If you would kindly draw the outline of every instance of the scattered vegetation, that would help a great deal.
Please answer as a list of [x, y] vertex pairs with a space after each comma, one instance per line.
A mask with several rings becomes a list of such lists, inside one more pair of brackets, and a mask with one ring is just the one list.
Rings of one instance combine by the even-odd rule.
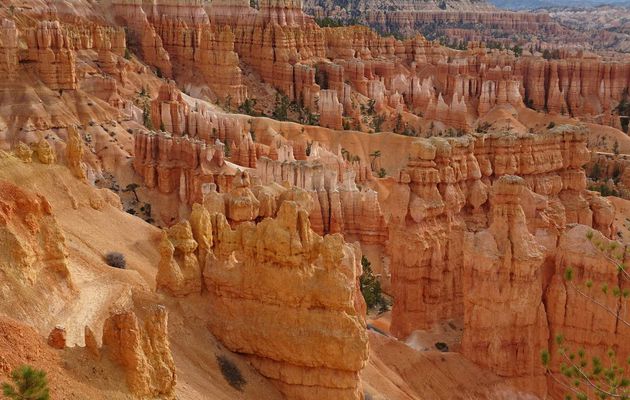
[[555, 49], [551, 51], [549, 49], [545, 49], [542, 54], [542, 57], [547, 60], [558, 59], [560, 59], [561, 58], [560, 53], [558, 49]]
[[229, 143], [227, 141], [225, 144], [224, 151], [225, 157], [229, 158], [231, 155], [231, 147]]
[[[541, 361], [548, 375], [566, 390], [565, 399], [587, 400], [630, 399], [630, 378], [626, 372], [627, 368], [621, 364], [614, 349], [610, 348], [607, 352], [604, 360], [596, 356], [589, 355], [585, 349], [581, 348], [575, 351], [566, 346], [564, 336], [560, 334], [555, 337], [555, 343], [557, 347], [557, 354], [560, 360], [559, 374], [551, 370], [551, 353], [547, 350], [543, 350], [541, 354]], [[600, 288], [596, 288], [596, 284], [590, 278], [579, 282], [575, 279], [576, 274], [572, 266], [565, 270], [564, 278], [567, 286], [580, 296], [586, 299], [604, 312], [614, 317], [619, 325], [630, 327], [630, 323], [626, 318], [625, 312], [630, 294], [630, 289], [624, 288], [630, 279], [630, 275], [622, 261], [625, 257], [627, 251], [625, 247], [617, 242], [606, 243], [595, 236], [594, 231], [588, 231], [586, 237], [589, 241], [618, 273], [618, 286], [610, 287], [605, 282]], [[610, 302], [602, 300], [602, 292], [605, 297], [610, 296], [616, 299], [617, 307], [613, 308], [609, 307]], [[626, 365], [630, 365], [629, 358]]]
[[385, 169], [384, 168], [380, 168], [378, 172], [377, 173], [378, 177], [381, 178], [385, 178], [387, 175], [387, 173]]
[[442, 342], [436, 342], [434, 345], [436, 349], [442, 352], [447, 352], [449, 351], [449, 347], [446, 343]]
[[363, 273], [360, 278], [360, 284], [361, 292], [369, 309], [374, 309], [378, 308], [381, 312], [387, 311], [389, 305], [382, 293], [381, 285], [377, 277], [373, 273], [369, 260], [363, 255], [361, 262], [363, 269]]
[[492, 126], [489, 122], [485, 122], [477, 126], [476, 131], [478, 133], [487, 133]]
[[554, 121], [552, 121], [548, 124], [547, 129], [553, 129], [556, 125]]
[[11, 377], [12, 383], [2, 383], [2, 391], [3, 395], [12, 400], [49, 400], [50, 398], [46, 374], [44, 370], [39, 370], [27, 365], [25, 365], [18, 368], [11, 373]]
[[288, 121], [288, 114], [290, 103], [291, 103], [288, 97], [285, 94], [277, 92], [275, 102], [275, 107], [272, 114], [273, 118], [280, 121]]
[[369, 155], [371, 159], [371, 163], [370, 163], [372, 171], [376, 170], [375, 169], [376, 160], [382, 156], [382, 154], [380, 150], [376, 150]]
[[105, 258], [106, 264], [114, 268], [122, 269], [126, 269], [126, 260], [124, 255], [118, 252], [110, 252], [106, 254]]
[[625, 88], [623, 93], [622, 98], [615, 110], [620, 117], [620, 121], [621, 125], [623, 131], [627, 133], [628, 132], [628, 128], [630, 121], [630, 104], [628, 90], [629, 89]]
[[621, 197], [621, 195], [617, 189], [611, 188], [606, 184], [604, 183], [599, 183], [601, 184], [597, 184], [589, 185], [588, 190], [593, 191], [599, 192], [602, 196], [606, 197], [610, 196]]
[[246, 98], [242, 104], [238, 106], [238, 112], [252, 116], [258, 116], [259, 114], [255, 111], [255, 107], [257, 103], [257, 99], [253, 98]]
[[381, 115], [376, 115], [372, 120], [372, 125], [374, 132], [381, 132], [383, 123], [385, 122], [385, 116]]
[[247, 382], [246, 381], [238, 367], [230, 360], [226, 356], [221, 355], [217, 356], [217, 361], [223, 376], [230, 385], [231, 386], [238, 391], [242, 391]]
[[359, 20], [352, 18], [346, 20], [336, 19], [329, 17], [325, 17], [321, 18], [315, 18], [315, 22], [321, 27], [338, 27], [347, 26], [360, 25]]

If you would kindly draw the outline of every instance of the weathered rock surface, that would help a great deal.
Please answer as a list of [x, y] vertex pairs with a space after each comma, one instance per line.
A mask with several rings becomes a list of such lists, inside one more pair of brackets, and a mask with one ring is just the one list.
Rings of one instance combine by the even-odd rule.
[[183, 296], [195, 293], [200, 293], [201, 289], [201, 268], [196, 253], [199, 244], [194, 240], [191, 224], [187, 221], [175, 225], [167, 230], [163, 231], [160, 246], [160, 261], [156, 278], [157, 291], [163, 291], [173, 296]]
[[108, 357], [123, 368], [130, 391], [140, 397], [174, 398], [174, 387], [176, 383], [175, 365], [169, 347], [167, 324], [168, 315], [166, 309], [162, 306], [156, 306], [151, 309], [143, 322], [131, 311], [117, 312], [106, 320], [103, 329], [103, 342], [104, 350]]
[[[267, 219], [256, 225], [241, 225], [235, 230], [231, 229], [222, 215], [216, 217], [213, 224], [214, 240], [213, 248], [214, 256], [209, 259], [204, 275], [211, 302], [210, 329], [228, 348], [251, 356], [251, 362], [265, 376], [273, 380], [289, 399], [358, 399], [362, 397], [358, 376], [367, 359], [367, 336], [364, 318], [365, 305], [357, 287], [360, 272], [359, 255], [356, 248], [345, 244], [340, 235], [321, 237], [311, 231], [307, 213], [292, 202], [285, 202], [281, 206], [276, 219]], [[232, 321], [229, 325], [223, 323], [227, 317]]]
[[[70, 283], [70, 274], [68, 268], [66, 241], [53, 213], [49, 202], [43, 197], [26, 191], [8, 182], [0, 181], [0, 237], [3, 244], [0, 254], [0, 270], [5, 284], [33, 286], [40, 280], [47, 276], [55, 276]], [[5, 292], [0, 290], [0, 295]]]
[[[623, 310], [626, 306], [627, 299], [613, 295], [614, 287], [623, 292], [630, 286], [626, 275], [617, 268], [617, 263], [628, 264], [628, 250], [627, 245], [610, 240], [598, 232], [585, 226], [575, 226], [565, 232], [559, 240], [552, 279], [546, 291], [546, 304], [551, 336], [562, 335], [565, 339], [563, 345], [574, 352], [583, 347], [591, 358], [595, 356], [605, 359], [608, 349], [614, 348], [619, 360], [627, 359], [630, 354], [630, 347], [626, 339], [630, 329], [628, 325], [617, 320], [617, 313], [627, 322]], [[558, 354], [558, 344], [554, 340], [549, 350], [552, 357], [551, 368], [560, 376], [560, 365], [567, 361]], [[550, 394], [556, 396], [564, 393], [564, 387], [555, 381], [549, 380]], [[567, 268], [573, 270], [573, 279], [569, 282], [565, 278]], [[603, 287], [608, 288], [605, 294]]]
[[463, 252], [464, 332], [462, 343], [462, 352], [470, 360], [491, 370], [501, 376], [508, 377], [515, 386], [543, 397], [546, 393], [546, 378], [539, 358], [541, 349], [546, 348], [549, 338], [546, 312], [542, 301], [543, 287], [543, 269], [544, 249], [528, 229], [525, 214], [521, 204], [524, 193], [527, 189], [524, 179], [515, 176], [505, 175], [497, 180], [492, 187], [490, 197], [491, 222], [488, 229], [477, 233], [466, 233]]
[[[415, 143], [408, 167], [401, 172], [398, 185], [392, 192], [385, 205], [390, 235], [389, 252], [391, 259], [392, 289], [397, 300], [393, 309], [392, 332], [403, 338], [415, 329], [426, 328], [445, 317], [462, 315], [462, 245], [464, 231], [476, 231], [488, 227], [492, 220], [489, 210], [489, 188], [500, 176], [516, 174], [524, 178], [528, 188], [536, 194], [524, 203], [528, 229], [552, 249], [556, 239], [569, 223], [577, 223], [593, 226], [593, 210], [604, 210], [598, 199], [590, 206], [586, 189], [585, 175], [581, 168], [589, 159], [584, 133], [559, 127], [555, 133], [517, 137], [510, 135], [485, 135], [475, 139], [439, 139], [423, 140]], [[611, 221], [606, 220], [605, 211], [599, 218], [608, 224], [603, 230], [610, 233]]]

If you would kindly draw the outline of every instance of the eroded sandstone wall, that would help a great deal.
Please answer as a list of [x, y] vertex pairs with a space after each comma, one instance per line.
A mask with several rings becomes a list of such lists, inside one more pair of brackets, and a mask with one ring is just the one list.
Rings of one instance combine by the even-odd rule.
[[365, 319], [365, 305], [358, 286], [358, 278], [361, 272], [359, 247], [345, 243], [341, 235], [318, 236], [310, 227], [309, 217], [302, 204], [287, 199], [281, 202], [276, 216], [256, 223], [243, 223], [232, 229], [223, 213], [211, 215], [202, 205], [196, 205], [190, 220], [171, 228], [166, 238], [180, 255], [171, 250], [163, 252], [157, 279], [160, 289], [180, 296], [197, 292], [202, 279], [198, 271], [190, 275], [198, 257], [203, 268], [203, 282], [207, 290], [211, 312], [208, 316], [208, 328], [230, 350], [247, 355], [254, 367], [273, 382], [288, 399], [321, 399], [360, 400], [363, 396], [358, 374], [367, 361], [367, 335]]

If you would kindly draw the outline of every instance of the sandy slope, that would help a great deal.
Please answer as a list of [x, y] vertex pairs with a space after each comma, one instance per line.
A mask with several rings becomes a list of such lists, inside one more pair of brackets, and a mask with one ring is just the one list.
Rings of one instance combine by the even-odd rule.
[[[55, 215], [65, 235], [69, 256], [69, 267], [76, 290], [74, 294], [63, 296], [41, 287], [36, 295], [45, 299], [42, 305], [32, 292], [15, 292], [15, 297], [25, 306], [19, 310], [0, 303], [0, 381], [4, 381], [12, 369], [24, 363], [32, 364], [49, 372], [53, 399], [119, 399], [130, 398], [119, 368], [104, 360], [92, 360], [83, 349], [76, 347], [60, 351], [52, 349], [45, 344], [45, 337], [55, 325], [63, 325], [67, 332], [69, 346], [84, 346], [83, 330], [86, 325], [91, 327], [99, 339], [103, 322], [112, 309], [133, 307], [140, 316], [145, 306], [156, 303], [165, 304], [169, 310], [169, 336], [178, 374], [177, 395], [179, 399], [215, 399], [220, 400], [243, 399], [282, 399], [273, 386], [250, 367], [244, 359], [225, 350], [209, 333], [205, 326], [204, 315], [209, 312], [203, 299], [173, 300], [154, 293], [154, 285], [159, 255], [157, 251], [158, 229], [108, 204], [96, 210], [91, 204], [102, 197], [97, 190], [76, 180], [65, 167], [56, 165], [25, 164], [13, 158], [0, 157], [0, 180], [6, 180], [45, 196], [51, 204]], [[230, 387], [222, 376], [215, 356], [225, 354], [239, 366], [247, 383], [242, 393]], [[113, 269], [104, 263], [103, 258], [108, 251], [118, 251], [126, 255], [128, 270]], [[20, 323], [7, 317], [19, 318]]]

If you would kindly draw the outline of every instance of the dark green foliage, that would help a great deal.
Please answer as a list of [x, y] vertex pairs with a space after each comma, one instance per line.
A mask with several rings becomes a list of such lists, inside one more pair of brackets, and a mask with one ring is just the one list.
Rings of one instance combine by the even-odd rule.
[[484, 122], [476, 128], [476, 132], [479, 133], [487, 133], [490, 128], [491, 128], [491, 124], [487, 122]]
[[228, 159], [231, 155], [231, 147], [229, 143], [225, 143], [225, 146], [224, 151], [225, 157], [228, 157]]
[[132, 55], [128, 47], [126, 47], [125, 50], [124, 58], [128, 60], [130, 60]]
[[369, 115], [376, 115], [375, 106], [376, 101], [374, 99], [370, 99], [366, 105], [361, 104], [361, 111], [362, 113], [366, 113]]
[[616, 189], [608, 187], [606, 184], [602, 183], [603, 184], [595, 185], [590, 185], [588, 188], [589, 190], [598, 192], [603, 196], [605, 197], [610, 196], [620, 197], [620, 194]]
[[547, 129], [553, 129], [556, 125], [554, 121], [552, 121], [548, 124]]
[[628, 126], [630, 122], [630, 102], [628, 99], [628, 91], [626, 88], [623, 93], [622, 98], [620, 102], [614, 110], [619, 114], [620, 118], [621, 125], [624, 132], [628, 132]]
[[287, 95], [280, 93], [276, 93], [275, 106], [272, 116], [275, 119], [281, 121], [288, 121], [288, 111], [291, 103]]
[[258, 0], [250, 0], [250, 7], [257, 9], [259, 9], [259, 7]]
[[238, 112], [249, 115], [253, 116], [257, 116], [258, 114], [254, 109], [257, 103], [257, 99], [253, 98], [247, 98], [242, 104], [238, 106]]
[[247, 382], [242, 375], [238, 367], [230, 360], [226, 356], [220, 355], [216, 357], [222, 374], [228, 383], [235, 389], [239, 391], [242, 391]]
[[148, 102], [144, 104], [143, 111], [143, 123], [146, 128], [150, 130], [154, 129], [151, 116], [151, 111]]
[[122, 254], [118, 252], [111, 252], [106, 254], [105, 259], [107, 264], [112, 267], [120, 269], [125, 269], [126, 267], [126, 260], [123, 254]]
[[385, 117], [382, 115], [378, 115], [374, 117], [372, 121], [373, 128], [375, 132], [381, 132], [382, 126], [385, 121]]
[[442, 352], [448, 352], [449, 350], [449, 348], [447, 344], [443, 342], [438, 342], [434, 344], [436, 348], [437, 349]]
[[394, 130], [395, 133], [400, 133], [404, 132], [404, 126], [403, 119], [401, 114], [399, 114], [397, 115], [396, 124]]
[[382, 154], [380, 150], [376, 150], [370, 154], [369, 155], [371, 159], [371, 169], [374, 170], [375, 168], [375, 166], [376, 160], [382, 156]]
[[591, 179], [596, 181], [600, 179], [601, 175], [601, 167], [597, 162], [592, 168], [589, 176]]
[[315, 18], [315, 22], [321, 27], [338, 27], [347, 26], [360, 25], [359, 21], [355, 18], [352, 18], [345, 20], [336, 19], [328, 17], [324, 17], [322, 18]]
[[369, 309], [379, 308], [379, 310], [383, 311], [387, 310], [388, 306], [387, 302], [382, 293], [381, 285], [377, 278], [373, 273], [369, 260], [363, 255], [361, 262], [363, 269], [363, 273], [360, 278], [360, 284], [361, 292]]
[[514, 45], [513, 51], [516, 57], [518, 57], [522, 56], [523, 50], [521, 46], [516, 45], [515, 47]]
[[2, 383], [2, 391], [3, 395], [12, 400], [49, 400], [50, 398], [46, 375], [46, 371], [34, 369], [30, 366], [24, 365], [13, 371], [11, 375], [12, 383]]
[[384, 168], [380, 168], [380, 169], [377, 174], [379, 178], [385, 178], [387, 175], [387, 173], [385, 169]]

